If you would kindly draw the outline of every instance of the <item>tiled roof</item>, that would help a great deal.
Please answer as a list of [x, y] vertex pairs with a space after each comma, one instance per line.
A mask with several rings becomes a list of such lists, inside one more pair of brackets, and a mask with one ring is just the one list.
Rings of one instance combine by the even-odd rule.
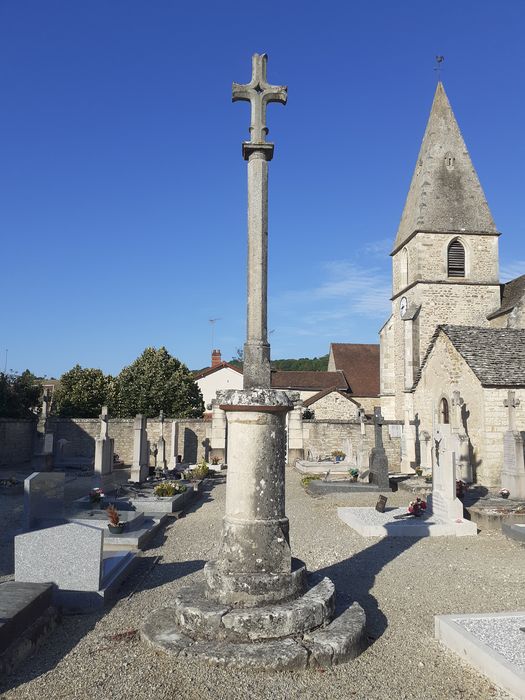
[[348, 384], [342, 372], [338, 371], [335, 372], [299, 371], [272, 370], [271, 377], [271, 388], [280, 389], [310, 390], [337, 389], [348, 390]]
[[351, 394], [356, 396], [371, 397], [379, 396], [380, 386], [380, 346], [376, 344], [331, 343], [331, 349], [336, 369], [343, 371], [349, 386]]
[[525, 329], [511, 329], [487, 328], [464, 326], [441, 325], [437, 328], [432, 339], [413, 387], [417, 385], [440, 331], [445, 333], [453, 345], [460, 354], [477, 377], [483, 386], [502, 387], [510, 387], [525, 386]]
[[523, 275], [502, 285], [502, 294], [501, 305], [499, 309], [489, 315], [487, 318], [491, 319], [503, 314], [511, 311], [515, 306], [525, 295], [525, 275]]
[[224, 368], [229, 368], [241, 374], [244, 372], [238, 366], [232, 365], [224, 361], [215, 367], [209, 367], [199, 371], [195, 372], [193, 377], [195, 381], [196, 380], [200, 379]]

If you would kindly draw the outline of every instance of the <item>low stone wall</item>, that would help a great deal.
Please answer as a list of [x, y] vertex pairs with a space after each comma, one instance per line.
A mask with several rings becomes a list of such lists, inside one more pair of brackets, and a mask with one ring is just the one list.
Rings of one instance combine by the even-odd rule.
[[33, 439], [36, 429], [36, 421], [30, 419], [24, 420], [4, 418], [0, 418], [0, 466], [25, 462], [31, 459], [33, 448]]
[[[95, 437], [100, 434], [100, 421], [96, 419], [76, 419], [54, 418], [49, 421], [49, 429], [55, 433], [55, 451], [58, 455], [60, 441], [65, 440], [62, 449], [62, 453], [65, 462], [69, 456], [74, 459], [83, 458], [94, 459], [95, 447]], [[175, 419], [178, 426], [178, 439], [175, 453], [182, 455], [182, 461], [189, 462], [195, 462], [208, 452], [208, 435], [210, 422], [202, 419]], [[114, 439], [114, 450], [126, 464], [131, 464], [133, 457], [133, 430], [134, 418], [124, 419], [115, 418], [109, 420], [109, 436]], [[159, 439], [161, 432], [161, 425], [159, 419], [148, 419], [147, 424], [148, 439], [152, 448]], [[173, 420], [165, 419], [164, 424], [164, 438], [166, 442], [166, 453], [168, 457], [172, 455], [172, 426]], [[150, 464], [154, 463], [153, 455], [150, 459]]]
[[[354, 450], [357, 450], [361, 437], [361, 427], [359, 421], [346, 421], [345, 420], [303, 420], [303, 435], [304, 455], [307, 456], [309, 450], [320, 455], [328, 455], [334, 450], [343, 450], [344, 440], [350, 440]], [[389, 462], [389, 469], [395, 471], [400, 468], [401, 456], [401, 441], [400, 437], [390, 435], [388, 424], [383, 426], [383, 443]], [[370, 451], [375, 446], [374, 427], [373, 422], [366, 422], [365, 427], [365, 439], [367, 447]]]

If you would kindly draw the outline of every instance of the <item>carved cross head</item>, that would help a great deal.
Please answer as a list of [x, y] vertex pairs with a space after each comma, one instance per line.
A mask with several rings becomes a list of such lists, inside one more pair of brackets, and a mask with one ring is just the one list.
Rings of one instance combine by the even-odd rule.
[[287, 87], [268, 84], [266, 77], [267, 71], [267, 54], [254, 54], [252, 58], [252, 78], [248, 84], [239, 84], [234, 82], [232, 88], [232, 101], [249, 101], [251, 105], [251, 123], [250, 127], [251, 143], [265, 143], [265, 138], [269, 131], [266, 125], [266, 105], [271, 102], [279, 102], [286, 105], [287, 99]]
[[101, 411], [100, 420], [105, 421], [109, 420], [108, 419], [108, 407], [106, 406], [102, 406]]
[[463, 398], [461, 397], [460, 392], [459, 390], [456, 390], [452, 392], [452, 405], [455, 406], [462, 406], [464, 402]]

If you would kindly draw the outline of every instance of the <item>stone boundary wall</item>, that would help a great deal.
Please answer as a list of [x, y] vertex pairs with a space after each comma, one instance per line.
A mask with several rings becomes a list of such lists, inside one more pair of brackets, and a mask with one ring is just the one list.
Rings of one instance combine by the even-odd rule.
[[[48, 423], [49, 427], [55, 434], [55, 450], [59, 450], [58, 446], [59, 440], [66, 440], [63, 450], [64, 462], [69, 457], [77, 459], [81, 457], [94, 459], [95, 447], [95, 437], [100, 434], [100, 421], [96, 419], [79, 419], [51, 418]], [[194, 463], [209, 451], [207, 439], [211, 424], [209, 420], [199, 419], [177, 419], [179, 429], [177, 449], [176, 453], [181, 455], [182, 461]], [[126, 464], [131, 464], [133, 459], [133, 419], [109, 418], [109, 436], [114, 439], [114, 450]], [[159, 419], [148, 419], [147, 424], [148, 440], [152, 449], [160, 436], [161, 431]], [[173, 420], [167, 418], [164, 422], [164, 438], [166, 442], [166, 452], [168, 460], [172, 453], [172, 426]], [[154, 457], [150, 456], [150, 464], [154, 465]]]
[[33, 448], [33, 440], [36, 430], [36, 420], [30, 419], [20, 419], [0, 418], [0, 466], [25, 462], [31, 459]]
[[[309, 448], [317, 454], [328, 455], [334, 450], [343, 450], [344, 439], [350, 439], [355, 452], [360, 444], [361, 432], [360, 421], [332, 420], [303, 420], [303, 442], [305, 459], [308, 454]], [[389, 462], [389, 470], [395, 471], [400, 469], [401, 457], [401, 437], [390, 437], [388, 425], [383, 425], [383, 443]], [[365, 438], [367, 447], [370, 451], [375, 446], [374, 427], [373, 422], [365, 422]], [[402, 425], [401, 422], [389, 422], [396, 425]]]

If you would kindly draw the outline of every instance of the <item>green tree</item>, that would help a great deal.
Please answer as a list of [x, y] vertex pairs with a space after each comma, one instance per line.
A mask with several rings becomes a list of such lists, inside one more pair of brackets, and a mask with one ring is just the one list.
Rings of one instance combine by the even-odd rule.
[[0, 417], [21, 418], [32, 418], [37, 414], [39, 402], [42, 391], [42, 386], [40, 382], [28, 369], [20, 374], [12, 374], [0, 373]]
[[78, 364], [60, 377], [60, 382], [54, 392], [52, 408], [53, 413], [65, 417], [87, 418], [96, 417], [100, 414], [102, 406], [108, 402], [110, 385], [113, 378], [105, 375], [100, 369], [83, 368]]
[[111, 410], [121, 417], [132, 417], [138, 413], [151, 417], [158, 416], [161, 410], [169, 417], [200, 417], [205, 409], [201, 392], [188, 368], [163, 347], [158, 349], [149, 347], [129, 366], [124, 368], [115, 379], [112, 391]]

